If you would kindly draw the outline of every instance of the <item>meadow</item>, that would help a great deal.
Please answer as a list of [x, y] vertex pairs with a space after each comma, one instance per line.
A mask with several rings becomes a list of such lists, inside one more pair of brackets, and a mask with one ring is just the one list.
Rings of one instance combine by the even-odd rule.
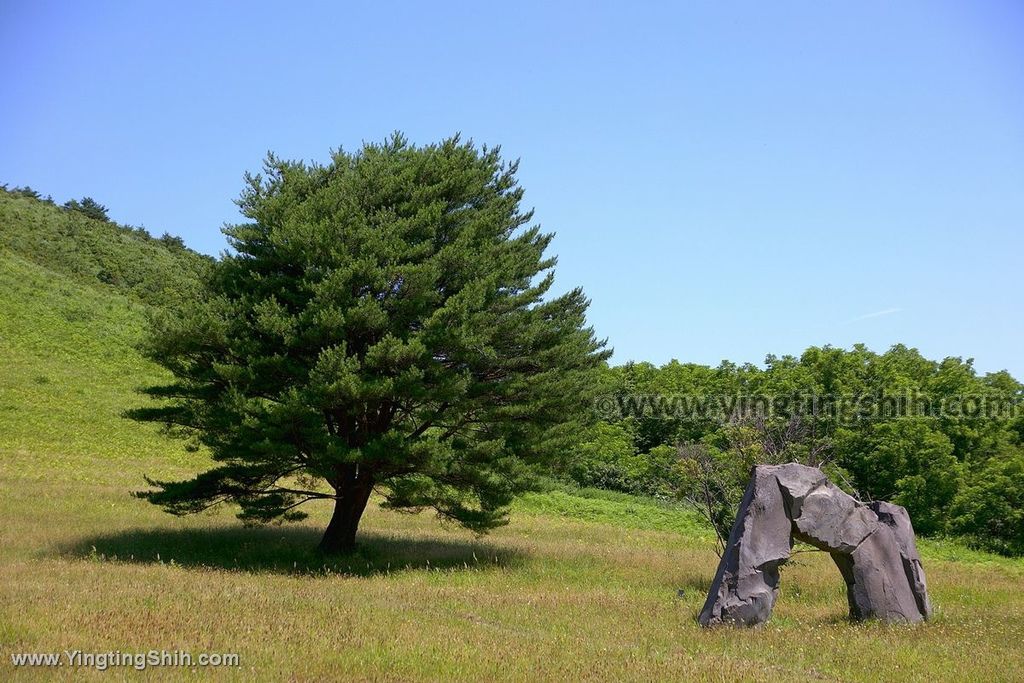
[[[193, 678], [210, 675], [230, 680], [750, 680], [1020, 680], [1024, 664], [1024, 563], [937, 541], [920, 542], [936, 616], [917, 628], [848, 623], [844, 585], [832, 562], [821, 553], [801, 553], [783, 571], [782, 594], [770, 624], [757, 630], [703, 630], [694, 622], [717, 564], [712, 534], [692, 512], [676, 504], [557, 485], [519, 500], [508, 525], [482, 538], [445, 526], [430, 514], [410, 515], [384, 511], [372, 503], [361, 528], [361, 547], [355, 555], [326, 563], [313, 549], [327, 519], [327, 509], [311, 507], [311, 518], [299, 524], [246, 529], [226, 509], [192, 518], [174, 518], [129, 494], [144, 486], [143, 476], [178, 477], [199, 470], [205, 458], [162, 436], [158, 429], [122, 419], [121, 412], [142, 400], [134, 390], [162, 372], [134, 350], [145, 323], [142, 304], [83, 284], [11, 253], [0, 252], [0, 664], [0, 678]], [[239, 654], [239, 667], [98, 671], [86, 668], [14, 668], [10, 653], [155, 649]]]

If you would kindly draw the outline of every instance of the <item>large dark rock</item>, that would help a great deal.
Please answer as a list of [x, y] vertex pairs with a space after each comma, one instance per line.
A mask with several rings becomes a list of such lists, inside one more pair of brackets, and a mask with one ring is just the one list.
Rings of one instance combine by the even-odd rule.
[[776, 466], [757, 466], [754, 470], [706, 602], [698, 618], [703, 626], [725, 623], [756, 625], [768, 620], [778, 594], [779, 568], [788, 558], [795, 538], [830, 553], [846, 582], [851, 617], [857, 619], [877, 618], [887, 622], [921, 622], [931, 615], [924, 574], [916, 547], [911, 523], [905, 508], [885, 502], [861, 503], [833, 485], [819, 469], [793, 463]]

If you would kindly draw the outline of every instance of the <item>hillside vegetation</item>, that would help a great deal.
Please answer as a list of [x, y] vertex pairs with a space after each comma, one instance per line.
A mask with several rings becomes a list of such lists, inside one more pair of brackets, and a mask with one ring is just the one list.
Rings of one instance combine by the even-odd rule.
[[0, 194], [0, 250], [15, 254], [47, 269], [67, 275], [76, 282], [126, 294], [139, 301], [160, 305], [184, 300], [195, 293], [198, 280], [211, 259], [185, 247], [180, 239], [167, 236], [161, 239], [153, 238], [144, 229], [127, 227], [90, 217], [80, 211], [63, 209], [52, 204], [12, 191], [2, 190]]
[[[800, 554], [783, 571], [781, 598], [770, 625], [757, 631], [701, 630], [694, 621], [717, 563], [712, 532], [689, 509], [648, 498], [557, 485], [519, 500], [508, 525], [483, 538], [444, 526], [434, 516], [391, 513], [372, 503], [364, 521], [365, 542], [356, 555], [326, 563], [312, 550], [330, 511], [312, 506], [310, 520], [290, 526], [245, 529], [225, 510], [177, 519], [128, 494], [144, 486], [143, 475], [182, 478], [208, 465], [205, 457], [161, 436], [158, 428], [121, 419], [121, 413], [142, 401], [135, 388], [162, 380], [162, 371], [135, 350], [144, 328], [150, 274], [127, 286], [95, 280], [107, 261], [103, 251], [60, 247], [60, 259], [19, 245], [9, 234], [32, 235], [19, 221], [56, 216], [1, 199], [4, 248], [0, 249], [0, 505], [0, 678], [111, 677], [91, 669], [14, 668], [9, 654], [23, 652], [184, 650], [241, 654], [241, 667], [197, 672], [229, 679], [358, 680], [808, 680], [1015, 680], [1024, 666], [1024, 652], [1016, 645], [1024, 631], [1024, 562], [928, 540], [920, 544], [937, 617], [919, 629], [848, 623], [843, 580], [823, 553]], [[190, 670], [153, 669], [148, 674], [169, 679], [189, 678]], [[126, 250], [157, 248], [143, 240], [124, 243]]]

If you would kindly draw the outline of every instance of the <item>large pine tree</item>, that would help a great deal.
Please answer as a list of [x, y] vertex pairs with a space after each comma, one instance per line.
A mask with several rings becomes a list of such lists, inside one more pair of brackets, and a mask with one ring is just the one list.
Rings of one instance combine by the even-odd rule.
[[434, 508], [440, 516], [481, 532], [504, 522], [513, 496], [528, 488], [536, 472], [565, 449], [586, 417], [594, 370], [609, 356], [584, 320], [588, 302], [580, 289], [549, 299], [555, 259], [543, 256], [552, 236], [529, 224], [532, 212], [521, 210], [515, 163], [503, 163], [498, 151], [453, 139], [418, 148], [397, 134], [383, 144], [368, 144], [356, 153], [335, 152], [327, 166], [267, 158], [264, 175], [250, 176], [239, 204], [249, 222], [224, 229], [232, 249], [214, 266], [205, 297], [183, 312], [167, 312], [155, 321], [148, 352], [175, 375], [172, 383], [146, 389], [160, 404], [131, 411], [135, 419], [160, 422], [206, 447], [218, 465], [188, 481], [150, 483], [155, 489], [137, 494], [175, 514], [188, 514], [225, 501], [239, 504], [241, 519], [254, 523], [305, 516], [296, 508], [310, 500], [333, 499], [335, 509], [320, 546], [326, 553], [350, 549], [370, 494], [378, 490], [384, 506], [399, 509]]

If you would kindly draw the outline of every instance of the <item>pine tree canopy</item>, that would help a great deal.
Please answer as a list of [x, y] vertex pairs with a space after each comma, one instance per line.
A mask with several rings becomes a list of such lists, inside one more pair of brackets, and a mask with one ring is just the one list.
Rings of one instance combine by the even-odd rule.
[[248, 175], [239, 205], [248, 222], [223, 229], [231, 248], [212, 269], [202, 301], [155, 318], [147, 352], [173, 374], [173, 382], [145, 390], [160, 402], [130, 412], [132, 418], [164, 424], [208, 449], [217, 466], [185, 482], [149, 481], [155, 489], [137, 494], [177, 515], [196, 512], [222, 502], [238, 503], [241, 519], [253, 523], [301, 518], [300, 505], [316, 499], [334, 500], [334, 513], [320, 547], [327, 552], [351, 548], [360, 517], [370, 495], [377, 490], [384, 507], [410, 510], [429, 509], [478, 533], [505, 522], [510, 501], [573, 442], [586, 418], [595, 372], [610, 355], [584, 320], [588, 302], [580, 289], [549, 298], [555, 259], [543, 255], [553, 236], [529, 224], [533, 213], [519, 208], [523, 193], [515, 178], [517, 163], [502, 162], [499, 151], [452, 139], [419, 148], [397, 133], [382, 144], [365, 144], [357, 153], [333, 152], [328, 165], [283, 161], [269, 154], [263, 175]]

